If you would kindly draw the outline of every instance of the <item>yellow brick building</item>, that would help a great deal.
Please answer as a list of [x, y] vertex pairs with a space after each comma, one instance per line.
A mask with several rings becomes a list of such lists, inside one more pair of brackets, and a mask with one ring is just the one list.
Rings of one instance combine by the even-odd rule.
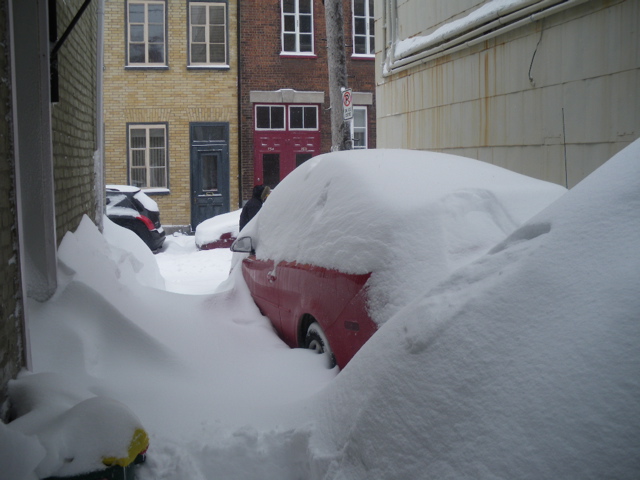
[[194, 229], [204, 219], [236, 209], [239, 205], [238, 136], [237, 0], [206, 1], [186, 0], [105, 0], [104, 59], [105, 178], [107, 184], [125, 184], [139, 186], [158, 203], [164, 228]]

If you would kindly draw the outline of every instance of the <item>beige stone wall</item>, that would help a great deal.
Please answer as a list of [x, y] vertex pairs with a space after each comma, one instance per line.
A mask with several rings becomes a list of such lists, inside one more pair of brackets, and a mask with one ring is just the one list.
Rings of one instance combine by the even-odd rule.
[[[76, 229], [83, 215], [87, 214], [91, 219], [95, 221], [96, 199], [94, 185], [94, 155], [97, 149], [97, 92], [96, 81], [97, 23], [96, 6], [93, 2], [83, 14], [58, 52], [59, 76], [59, 101], [52, 105], [52, 135], [54, 162], [56, 226], [58, 244], [65, 233]], [[62, 35], [82, 5], [82, 0], [59, 0], [57, 4], [58, 36]]]
[[168, 33], [167, 56], [168, 69], [145, 69], [125, 68], [125, 0], [105, 0], [105, 67], [104, 76], [105, 149], [106, 183], [126, 184], [128, 179], [127, 164], [127, 122], [167, 122], [168, 129], [169, 194], [153, 195], [159, 206], [163, 225], [189, 225], [191, 220], [190, 193], [190, 149], [189, 126], [191, 122], [229, 122], [230, 202], [232, 210], [238, 207], [238, 143], [237, 84], [237, 9], [235, 0], [228, 3], [228, 15], [229, 69], [188, 69], [187, 2], [183, 0], [167, 0]]

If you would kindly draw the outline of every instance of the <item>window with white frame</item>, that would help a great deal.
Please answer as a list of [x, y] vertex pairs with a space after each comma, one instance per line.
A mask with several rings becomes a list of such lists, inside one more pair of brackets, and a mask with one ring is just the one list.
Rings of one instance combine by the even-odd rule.
[[368, 139], [367, 124], [367, 107], [361, 106], [354, 106], [353, 114], [353, 118], [350, 123], [351, 127], [351, 137], [353, 141], [353, 149], [364, 149], [368, 148], [368, 144], [367, 139]]
[[318, 106], [295, 105], [289, 107], [289, 128], [292, 130], [318, 130]]
[[190, 65], [207, 66], [227, 65], [227, 4], [220, 2], [189, 2], [189, 43]]
[[167, 124], [159, 124], [141, 125], [128, 125], [129, 164], [130, 178], [130, 184], [142, 188], [167, 188]]
[[281, 105], [258, 105], [255, 110], [256, 130], [285, 130], [285, 107]]
[[313, 31], [313, 5], [312, 0], [281, 0], [282, 10], [282, 52], [290, 54], [313, 54], [314, 50]]
[[372, 56], [375, 54], [374, 31], [374, 0], [352, 0], [353, 16], [353, 52], [355, 56]]
[[166, 27], [165, 16], [166, 6], [164, 1], [139, 0], [128, 0], [127, 5], [127, 64], [132, 65], [166, 65], [166, 43], [165, 39]]

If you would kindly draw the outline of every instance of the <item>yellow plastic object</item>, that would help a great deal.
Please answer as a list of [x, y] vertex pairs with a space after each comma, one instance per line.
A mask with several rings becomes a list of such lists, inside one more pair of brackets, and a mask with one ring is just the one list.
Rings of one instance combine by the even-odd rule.
[[103, 459], [103, 465], [110, 466], [117, 465], [122, 467], [126, 467], [134, 461], [138, 455], [145, 452], [149, 445], [149, 438], [147, 433], [141, 428], [135, 429], [135, 431], [128, 449], [128, 456], [120, 458], [110, 457]]

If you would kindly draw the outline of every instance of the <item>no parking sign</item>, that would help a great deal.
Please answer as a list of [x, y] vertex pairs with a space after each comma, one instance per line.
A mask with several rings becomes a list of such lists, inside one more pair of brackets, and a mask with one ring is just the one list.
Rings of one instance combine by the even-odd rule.
[[344, 120], [348, 120], [353, 118], [352, 89], [344, 89], [342, 94], [343, 104], [343, 116]]

